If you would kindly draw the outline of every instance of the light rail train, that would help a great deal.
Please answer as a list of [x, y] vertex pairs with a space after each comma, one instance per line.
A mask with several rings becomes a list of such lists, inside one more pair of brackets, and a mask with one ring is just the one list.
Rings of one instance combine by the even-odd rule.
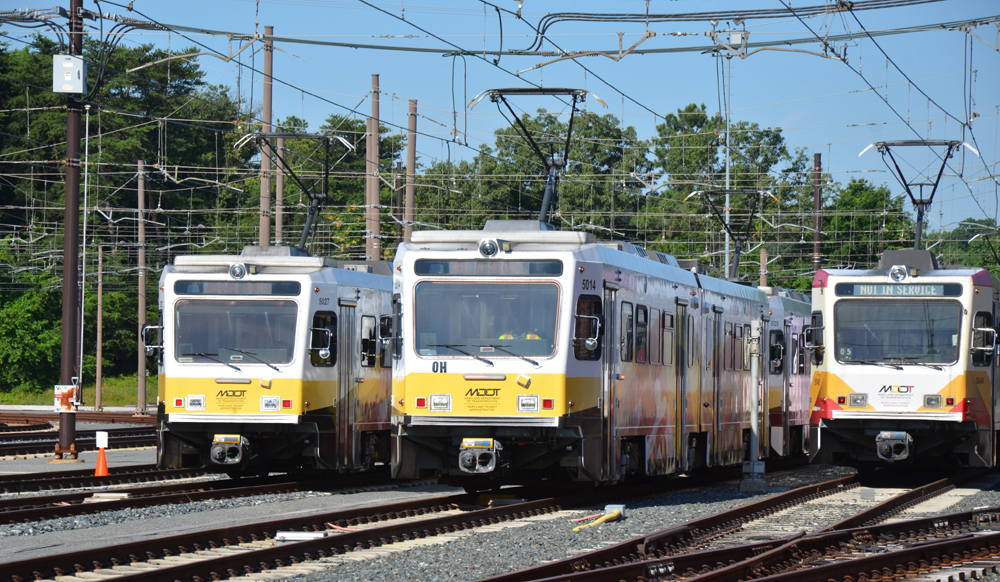
[[238, 255], [180, 256], [162, 271], [159, 288], [160, 325], [147, 327], [142, 333], [147, 352], [158, 356], [158, 419], [160, 430], [156, 464], [162, 468], [205, 467], [242, 476], [274, 470], [311, 469], [363, 470], [388, 459], [390, 427], [389, 423], [390, 359], [384, 339], [391, 335], [391, 280], [388, 263], [340, 262], [310, 256], [291, 247], [250, 247]]
[[983, 467], [996, 466], [996, 432], [1000, 418], [997, 402], [996, 316], [1000, 293], [1000, 282], [985, 269], [939, 265], [930, 251], [912, 249], [886, 251], [875, 270], [818, 270], [813, 283], [812, 320], [809, 345], [815, 364], [811, 388], [810, 457], [816, 461], [872, 468], [886, 463]]
[[622, 242], [598, 243], [590, 233], [551, 231], [534, 221], [489, 221], [483, 231], [414, 231], [411, 243], [400, 244], [394, 263], [394, 316], [401, 335], [392, 342], [393, 357], [391, 469], [395, 478], [438, 477], [473, 489], [501, 482], [527, 482], [541, 479], [609, 484], [637, 475], [661, 475], [742, 463], [749, 455], [752, 386], [749, 359], [750, 322], [765, 318], [761, 427], [762, 456], [804, 454], [808, 433], [810, 364], [803, 339], [810, 311], [805, 296], [772, 288], [759, 288], [708, 276], [691, 263]]

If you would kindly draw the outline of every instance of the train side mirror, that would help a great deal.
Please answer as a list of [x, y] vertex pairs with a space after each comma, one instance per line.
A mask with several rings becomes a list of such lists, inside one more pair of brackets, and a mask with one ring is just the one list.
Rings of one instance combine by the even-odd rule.
[[598, 349], [602, 326], [600, 316], [592, 315], [583, 315], [577, 314], [576, 317], [582, 319], [587, 319], [591, 320], [590, 330], [591, 334], [586, 337], [580, 338], [572, 338], [576, 341], [584, 341], [585, 348], [589, 351], [594, 351]]
[[163, 326], [157, 326], [147, 324], [142, 327], [140, 335], [147, 356], [152, 356], [159, 350], [163, 348], [162, 341], [162, 334]]
[[332, 334], [330, 330], [326, 328], [321, 328], [313, 327], [309, 329], [313, 332], [311, 335], [311, 344], [309, 349], [313, 351], [317, 351], [320, 359], [324, 360], [328, 360], [331, 354], [330, 349]]

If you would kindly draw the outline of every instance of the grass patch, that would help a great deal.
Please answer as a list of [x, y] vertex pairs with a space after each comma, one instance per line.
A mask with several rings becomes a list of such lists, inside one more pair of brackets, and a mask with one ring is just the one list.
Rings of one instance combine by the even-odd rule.
[[[137, 375], [131, 375], [114, 378], [104, 378], [102, 384], [102, 407], [135, 406], [137, 402]], [[53, 406], [54, 391], [33, 392], [25, 391], [12, 391], [10, 392], [0, 392], [0, 404], [21, 405], [38, 405]], [[146, 401], [154, 405], [150, 408], [154, 411], [157, 395], [157, 376], [149, 376], [146, 380]], [[85, 407], [93, 407], [96, 403], [96, 386], [94, 382], [83, 384], [83, 401]]]

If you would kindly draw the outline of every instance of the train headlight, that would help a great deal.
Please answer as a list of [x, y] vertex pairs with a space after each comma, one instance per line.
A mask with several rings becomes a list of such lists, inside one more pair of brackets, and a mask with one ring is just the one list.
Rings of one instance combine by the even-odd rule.
[[907, 268], [902, 265], [896, 265], [891, 268], [889, 274], [891, 279], [896, 282], [900, 282], [904, 281], [907, 277]]
[[523, 413], [535, 413], [539, 411], [539, 397], [536, 395], [518, 395], [517, 400], [517, 411]]
[[479, 251], [485, 258], [494, 258], [498, 253], [500, 248], [498, 242], [492, 239], [483, 239], [479, 245]]
[[849, 407], [860, 408], [867, 407], [867, 395], [860, 393], [855, 393], [849, 395]]
[[943, 404], [943, 399], [941, 395], [937, 394], [930, 395], [924, 395], [924, 408], [931, 408], [935, 409], [942, 408]]
[[246, 267], [242, 264], [235, 264], [231, 266], [229, 273], [231, 277], [235, 279], [239, 279], [243, 278], [246, 274]]
[[430, 402], [430, 411], [445, 412], [451, 411], [451, 394], [433, 394], [429, 396]]

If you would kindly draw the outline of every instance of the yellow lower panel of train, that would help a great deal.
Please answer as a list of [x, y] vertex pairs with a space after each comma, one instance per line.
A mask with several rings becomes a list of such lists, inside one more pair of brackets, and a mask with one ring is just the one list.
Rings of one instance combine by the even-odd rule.
[[249, 383], [219, 383], [213, 378], [174, 378], [161, 376], [159, 394], [167, 414], [195, 413], [255, 415], [264, 414], [303, 414], [309, 401], [309, 410], [331, 406], [331, 397], [322, 395], [335, 393], [335, 382], [312, 382], [304, 384], [301, 379], [251, 379]]
[[557, 416], [596, 407], [601, 389], [600, 377], [569, 378], [562, 374], [468, 374], [416, 373], [407, 375], [404, 382], [393, 382], [393, 401], [394, 415], [491, 416]]

